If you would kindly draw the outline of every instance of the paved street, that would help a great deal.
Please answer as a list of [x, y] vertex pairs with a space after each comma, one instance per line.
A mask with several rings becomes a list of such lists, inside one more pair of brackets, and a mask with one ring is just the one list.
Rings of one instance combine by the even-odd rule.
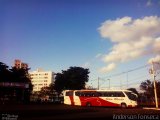
[[139, 119], [160, 119], [160, 110], [149, 109], [135, 108], [124, 109], [118, 108], [97, 107], [85, 107], [73, 106], [63, 105], [47, 104], [37, 105], [33, 104], [35, 105], [9, 105], [1, 106], [0, 108], [0, 112], [2, 120], [6, 120], [8, 117], [8, 120], [11, 120], [11, 118], [15, 120], [67, 120], [72, 119], [74, 120], [79, 119], [83, 120], [87, 119], [97, 119], [99, 120], [103, 118], [108, 119], [106, 118], [115, 119]]

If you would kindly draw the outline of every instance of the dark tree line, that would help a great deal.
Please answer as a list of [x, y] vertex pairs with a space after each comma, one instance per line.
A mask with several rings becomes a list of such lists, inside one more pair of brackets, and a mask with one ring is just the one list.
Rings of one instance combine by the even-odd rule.
[[63, 72], [61, 73], [57, 73], [55, 79], [54, 88], [59, 94], [64, 90], [76, 90], [85, 89], [86, 82], [88, 82], [89, 76], [88, 74], [90, 73], [89, 70], [90, 69], [85, 69], [81, 67], [70, 67], [69, 69], [61, 71]]
[[[136, 90], [135, 88], [130, 88], [127, 90], [129, 90], [137, 94], [138, 96], [138, 102], [140, 106], [155, 106], [155, 99], [154, 86], [154, 82], [150, 80], [146, 80], [142, 82], [141, 81], [140, 87], [139, 85], [141, 92]], [[157, 81], [156, 84], [157, 94], [159, 105], [160, 103], [160, 81]]]
[[[146, 101], [145, 100], [151, 103], [155, 103], [155, 99], [154, 88], [154, 82], [150, 80], [145, 80], [147, 81], [143, 81], [140, 86], [140, 89], [144, 91], [144, 93], [140, 95], [145, 99], [142, 101]], [[159, 100], [160, 103], [160, 81], [157, 81], [156, 84], [157, 96]]]
[[[2, 101], [9, 100], [7, 101], [24, 102], [28, 102], [30, 100], [30, 96], [32, 91], [33, 86], [31, 82], [31, 79], [28, 72], [29, 68], [23, 69], [25, 68], [20, 68], [18, 69], [14, 67], [11, 67], [11, 69], [4, 63], [0, 62], [0, 100]], [[19, 87], [19, 85], [24, 85], [24, 87]], [[16, 85], [13, 85], [14, 84]]]

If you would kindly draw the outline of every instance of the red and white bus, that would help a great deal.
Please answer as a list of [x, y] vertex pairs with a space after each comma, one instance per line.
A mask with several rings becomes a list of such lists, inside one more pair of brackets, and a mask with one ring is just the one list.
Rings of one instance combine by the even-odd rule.
[[70, 105], [87, 106], [102, 106], [119, 107], [136, 107], [137, 105], [137, 95], [132, 92], [128, 90], [65, 90], [64, 93], [64, 104]]

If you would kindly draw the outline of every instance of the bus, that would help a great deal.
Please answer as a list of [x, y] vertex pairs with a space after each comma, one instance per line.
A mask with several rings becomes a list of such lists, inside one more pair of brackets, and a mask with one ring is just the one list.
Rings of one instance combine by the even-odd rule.
[[101, 106], [116, 107], [120, 107], [124, 108], [129, 107], [136, 107], [137, 105], [137, 98], [138, 98], [137, 94], [133, 93], [132, 91], [126, 90], [65, 90], [64, 93], [64, 104], [70, 105], [85, 106]]

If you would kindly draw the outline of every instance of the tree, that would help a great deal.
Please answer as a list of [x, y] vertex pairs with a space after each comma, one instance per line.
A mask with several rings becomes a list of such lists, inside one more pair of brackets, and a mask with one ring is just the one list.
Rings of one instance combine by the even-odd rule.
[[49, 90], [49, 96], [51, 99], [55, 99], [53, 98], [57, 96], [57, 93], [54, 88], [54, 84], [52, 83], [51, 83], [48, 88]]
[[148, 97], [146, 98], [153, 99], [154, 97], [154, 92], [153, 83], [149, 80], [145, 80], [147, 81], [143, 81], [140, 86], [140, 89], [144, 91], [144, 94]]
[[7, 81], [9, 81], [11, 76], [11, 74], [9, 70], [9, 67], [4, 63], [0, 62], [0, 82]]
[[19, 68], [13, 67], [9, 70], [11, 71], [12, 82], [14, 82], [28, 84], [28, 88], [27, 89], [23, 89], [19, 90], [21, 89], [19, 88], [14, 89], [16, 90], [17, 97], [22, 98], [23, 100], [23, 102], [28, 102], [30, 100], [30, 96], [32, 92], [33, 88], [33, 86], [31, 82], [31, 78], [28, 72], [29, 68], [23, 69], [25, 68]]
[[[150, 81], [152, 80], [145, 80], [147, 81], [143, 81], [140, 86], [140, 89], [144, 91], [144, 95], [148, 98], [146, 99], [153, 101], [155, 96], [154, 95], [154, 87], [153, 82]], [[158, 82], [160, 81], [156, 82], [157, 93], [157, 97], [160, 98], [160, 82]]]
[[[36, 92], [36, 94], [34, 91], [33, 95], [35, 95], [36, 95], [38, 99], [49, 100], [49, 99], [53, 101], [57, 96], [57, 93], [54, 89], [54, 85], [52, 82], [49, 86], [43, 87], [42, 86], [41, 90]], [[34, 97], [35, 97], [36, 96], [34, 96]]]
[[85, 89], [85, 85], [87, 81], [88, 83], [88, 77], [89, 79], [88, 73], [89, 75], [89, 69], [85, 69], [81, 67], [70, 67], [68, 70], [64, 71], [61, 72], [63, 73], [57, 73], [55, 79], [55, 83], [54, 87], [55, 89], [59, 94], [64, 90], [68, 89], [73, 90], [77, 89], [77, 90], [81, 89]]
[[47, 98], [45, 97], [49, 97], [50, 92], [49, 91], [49, 87], [42, 87], [40, 91], [39, 90], [39, 94], [40, 98], [45, 99]]
[[64, 90], [67, 83], [65, 79], [64, 74], [60, 73], [57, 73], [55, 79], [54, 88], [57, 92], [59, 96], [63, 90]]
[[[30, 96], [32, 91], [33, 86], [31, 82], [31, 79], [28, 72], [29, 68], [25, 69], [22, 68], [18, 69], [14, 67], [13, 66], [10, 70], [9, 67], [7, 65], [1, 62], [0, 63], [0, 80], [1, 84], [0, 89], [0, 98], [5, 98], [7, 95], [7, 99], [10, 99], [12, 102], [12, 100], [16, 94], [16, 101], [23, 102], [28, 102], [30, 100]], [[22, 85], [22, 84], [26, 86], [24, 87], [17, 87], [21, 85]], [[8, 85], [6, 87], [4, 84], [4, 83]], [[14, 87], [13, 85], [14, 83]]]

